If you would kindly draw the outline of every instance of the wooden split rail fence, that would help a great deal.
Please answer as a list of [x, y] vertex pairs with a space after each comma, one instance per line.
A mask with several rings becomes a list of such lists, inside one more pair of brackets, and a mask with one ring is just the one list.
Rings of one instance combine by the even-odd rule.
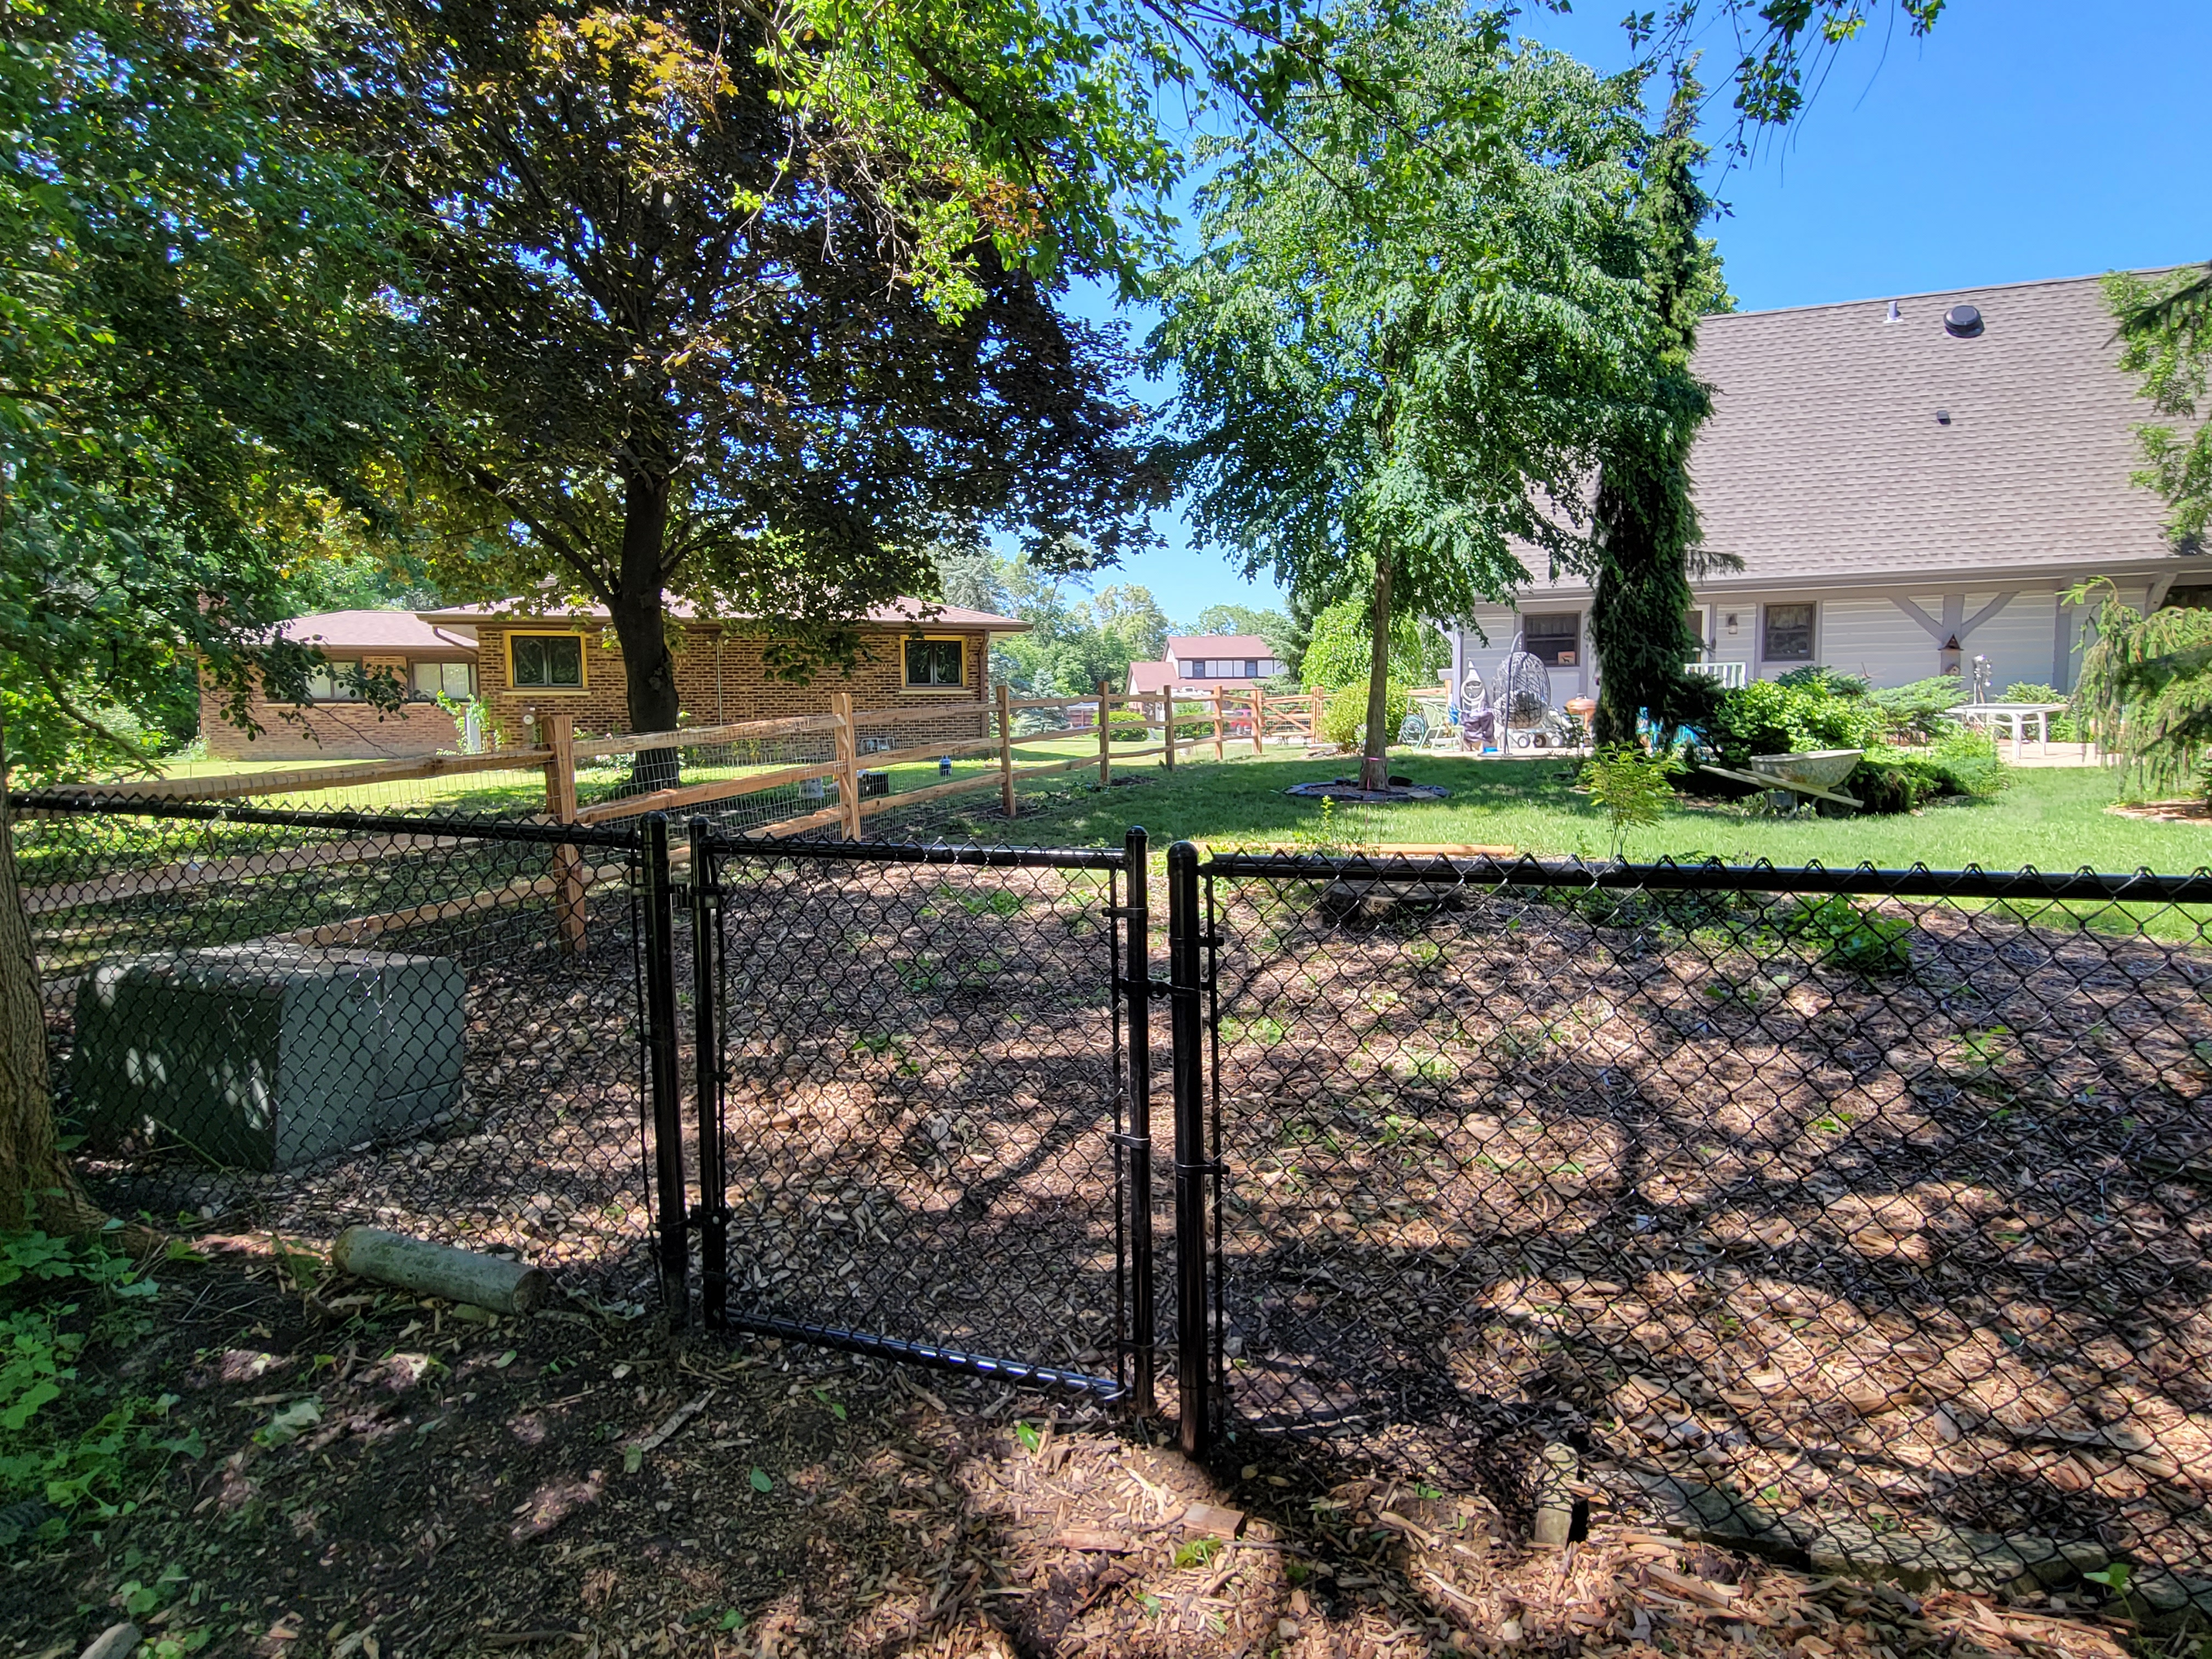
[[[596, 825], [659, 811], [678, 812], [818, 780], [836, 781], [836, 802], [765, 823], [750, 832], [766, 838], [836, 827], [848, 840], [861, 840], [868, 817], [940, 798], [996, 787], [1006, 817], [1016, 816], [1018, 781], [1096, 767], [1100, 785], [1110, 784], [1114, 765], [1157, 757], [1168, 770], [1209, 742], [1214, 760], [1225, 759], [1231, 743], [1249, 742], [1257, 755], [1269, 737], [1312, 739], [1321, 702], [1317, 695], [1270, 696], [1261, 690], [1215, 690], [1207, 697], [1116, 693], [1102, 684], [1094, 697], [1015, 698], [1003, 684], [996, 688], [989, 735], [861, 754], [863, 732], [927, 717], [910, 709], [855, 710], [849, 693], [832, 693], [830, 713], [653, 732], [577, 738], [569, 714], [541, 717], [538, 747], [216, 776], [79, 786], [87, 796], [209, 802], [294, 795], [419, 780], [543, 769], [545, 821]], [[832, 757], [579, 804], [578, 764], [625, 755], [828, 738]], [[551, 895], [562, 948], [579, 952], [586, 946], [586, 898], [592, 885], [622, 878], [623, 865], [591, 863], [576, 846], [555, 847], [550, 873], [447, 905], [329, 924], [298, 941], [319, 945], [362, 939], [430, 919], [428, 911], [489, 909]], [[1094, 713], [1097, 753], [1024, 763], [1017, 748], [1068, 735], [1051, 731], [1023, 739], [1012, 732], [1018, 712]], [[860, 773], [916, 761], [996, 757], [996, 768], [902, 793], [863, 798]], [[136, 896], [185, 890], [233, 878], [250, 860], [173, 866], [113, 878]], [[277, 856], [286, 869], [366, 862], [421, 841], [397, 836], [295, 849]], [[1145, 746], [1116, 748], [1115, 735], [1133, 732]]]

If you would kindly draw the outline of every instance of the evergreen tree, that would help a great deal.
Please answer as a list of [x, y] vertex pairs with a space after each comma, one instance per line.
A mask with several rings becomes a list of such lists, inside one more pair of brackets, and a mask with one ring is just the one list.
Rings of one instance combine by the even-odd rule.
[[1695, 179], [1706, 151], [1694, 134], [1702, 88], [1687, 70], [1679, 76], [1661, 134], [1646, 159], [1636, 218], [1646, 258], [1645, 287], [1658, 349], [1650, 401], [1626, 413], [1605, 454], [1595, 507], [1596, 559], [1590, 624], [1600, 676], [1594, 738], [1600, 748], [1632, 742], [1644, 711], [1665, 728], [1697, 720], [1710, 708], [1713, 683], [1682, 672], [1698, 648], [1687, 618], [1692, 568], [1700, 563], [1700, 532], [1689, 477], [1689, 457], [1698, 431], [1711, 412], [1710, 392], [1690, 368], [1698, 320], [1707, 312], [1728, 307], [1714, 243], [1697, 234], [1713, 205]]

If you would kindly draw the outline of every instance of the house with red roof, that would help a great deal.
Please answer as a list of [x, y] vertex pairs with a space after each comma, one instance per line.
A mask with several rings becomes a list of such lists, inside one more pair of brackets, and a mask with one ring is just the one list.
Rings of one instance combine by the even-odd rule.
[[[295, 708], [257, 697], [254, 712], [264, 731], [254, 738], [223, 719], [216, 696], [203, 692], [202, 727], [211, 755], [227, 758], [371, 758], [429, 754], [460, 747], [459, 726], [439, 697], [478, 704], [485, 741], [519, 747], [531, 744], [538, 717], [567, 713], [578, 733], [617, 733], [629, 728], [623, 655], [604, 607], [545, 600], [514, 599], [422, 611], [345, 611], [296, 619], [283, 625], [284, 636], [320, 645], [331, 665], [311, 684], [309, 702]], [[828, 712], [833, 691], [850, 691], [857, 710], [900, 709], [912, 715], [895, 728], [900, 747], [984, 736], [989, 711], [986, 678], [991, 637], [1028, 630], [1021, 619], [902, 597], [865, 614], [860, 658], [852, 670], [824, 669], [804, 684], [779, 678], [764, 660], [770, 636], [757, 620], [704, 617], [682, 600], [669, 601], [682, 717], [688, 725], [716, 725]], [[379, 714], [349, 682], [356, 672], [391, 672], [409, 689], [409, 701], [399, 712]]]
[[1158, 694], [1170, 689], [1209, 697], [1215, 688], [1245, 691], [1286, 671], [1264, 638], [1256, 635], [1214, 635], [1169, 637], [1164, 659], [1131, 664], [1127, 690], [1133, 695]]

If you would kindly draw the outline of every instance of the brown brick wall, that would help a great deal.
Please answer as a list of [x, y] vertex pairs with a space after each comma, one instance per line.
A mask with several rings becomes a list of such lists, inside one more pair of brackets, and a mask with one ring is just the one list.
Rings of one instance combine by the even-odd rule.
[[[382, 713], [365, 704], [323, 702], [297, 708], [274, 702], [258, 692], [250, 704], [253, 718], [263, 729], [254, 736], [222, 717], [221, 694], [203, 678], [199, 726], [210, 757], [235, 760], [354, 760], [417, 757], [459, 750], [460, 739], [456, 719], [435, 702], [408, 702], [397, 711]], [[404, 679], [408, 672], [407, 658], [363, 654], [368, 672], [386, 666]]]
[[[902, 746], [983, 736], [988, 712], [985, 694], [988, 634], [931, 629], [932, 635], [960, 635], [966, 641], [967, 685], [958, 692], [911, 691], [903, 687], [902, 633], [889, 629], [872, 633], [864, 643], [865, 659], [849, 674], [825, 670], [804, 684], [774, 679], [765, 668], [763, 640], [720, 633], [710, 625], [687, 627], [678, 646], [676, 667], [680, 706], [688, 725], [706, 726], [829, 712], [833, 691], [850, 690], [858, 710], [896, 708], [912, 714], [894, 727], [865, 727], [869, 732], [894, 729]], [[619, 732], [629, 728], [622, 659], [611, 630], [593, 629], [585, 633], [585, 689], [574, 693], [513, 688], [507, 678], [507, 633], [559, 631], [552, 627], [510, 628], [487, 622], [479, 625], [478, 685], [495, 726], [513, 745], [529, 742], [524, 717], [533, 713], [573, 714], [578, 733]]]

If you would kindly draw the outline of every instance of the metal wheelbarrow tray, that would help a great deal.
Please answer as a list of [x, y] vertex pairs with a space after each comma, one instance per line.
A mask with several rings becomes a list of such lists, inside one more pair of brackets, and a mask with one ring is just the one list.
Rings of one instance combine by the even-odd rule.
[[1749, 773], [1705, 763], [1699, 769], [1763, 789], [1778, 788], [1856, 809], [1863, 803], [1835, 789], [1864, 756], [1863, 750], [1831, 750], [1795, 754], [1751, 756]]

